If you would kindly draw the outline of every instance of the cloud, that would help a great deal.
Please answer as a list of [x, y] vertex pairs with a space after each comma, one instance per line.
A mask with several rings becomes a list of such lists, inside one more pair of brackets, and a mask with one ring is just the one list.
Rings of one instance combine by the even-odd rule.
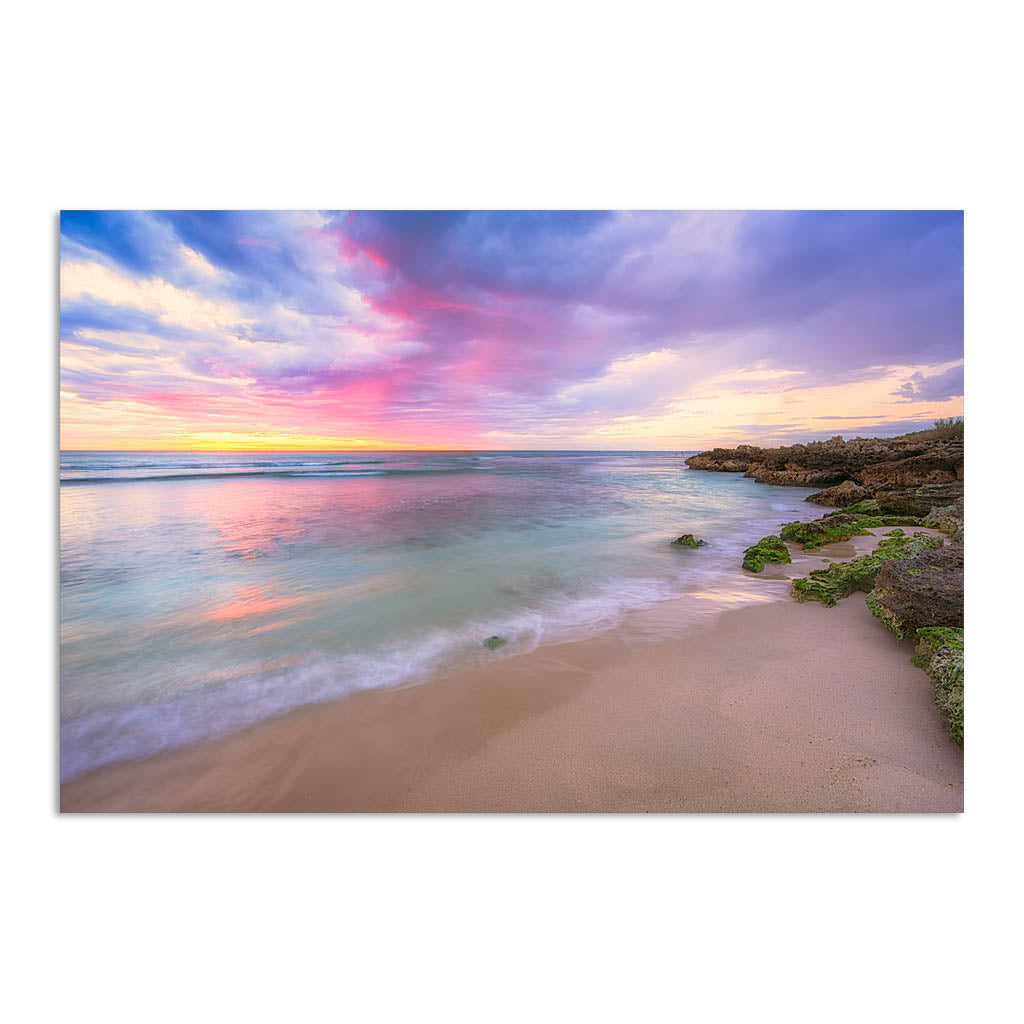
[[[748, 416], [773, 416], [781, 403], [810, 428], [816, 396], [858, 383], [908, 402], [941, 402], [962, 393], [948, 364], [962, 359], [962, 215], [954, 213], [360, 212], [71, 212], [62, 214], [62, 338], [70, 349], [69, 379], [90, 402], [121, 401], [133, 390], [158, 407], [160, 395], [194, 394], [208, 386], [212, 409], [228, 390], [259, 400], [236, 408], [240, 430], [255, 409], [274, 419], [274, 428], [351, 434], [370, 431], [452, 437], [467, 445], [495, 436], [556, 436], [567, 442], [639, 422], [664, 432], [696, 417], [706, 396], [722, 430]], [[182, 430], [201, 425], [182, 416]]]
[[936, 400], [941, 401], [964, 396], [964, 372], [963, 363], [936, 374], [927, 376], [920, 372], [915, 373], [903, 382], [897, 391], [892, 392], [893, 395], [906, 401], [919, 401]]

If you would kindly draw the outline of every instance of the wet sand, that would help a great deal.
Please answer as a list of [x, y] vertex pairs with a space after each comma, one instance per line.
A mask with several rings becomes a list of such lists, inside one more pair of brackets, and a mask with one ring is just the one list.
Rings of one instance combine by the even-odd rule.
[[909, 662], [914, 648], [884, 631], [857, 593], [830, 609], [789, 599], [788, 580], [822, 564], [871, 550], [876, 540], [864, 536], [807, 556], [792, 547], [794, 565], [769, 568], [761, 579], [743, 576], [750, 604], [725, 610], [694, 630], [683, 627], [693, 601], [666, 602], [596, 639], [552, 647], [407, 689], [363, 692], [333, 704], [304, 708], [239, 734], [133, 763], [109, 766], [61, 787], [62, 811], [394, 811], [547, 812], [848, 811], [947, 812], [963, 810], [963, 753], [943, 729], [927, 676]]

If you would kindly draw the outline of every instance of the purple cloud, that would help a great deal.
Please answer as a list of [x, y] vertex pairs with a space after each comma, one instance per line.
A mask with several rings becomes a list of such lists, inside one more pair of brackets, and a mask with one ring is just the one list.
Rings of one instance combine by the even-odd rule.
[[903, 382], [898, 390], [892, 394], [906, 401], [919, 401], [934, 400], [941, 401], [963, 396], [964, 392], [964, 369], [962, 364], [940, 373], [926, 376], [920, 372], [916, 372]]

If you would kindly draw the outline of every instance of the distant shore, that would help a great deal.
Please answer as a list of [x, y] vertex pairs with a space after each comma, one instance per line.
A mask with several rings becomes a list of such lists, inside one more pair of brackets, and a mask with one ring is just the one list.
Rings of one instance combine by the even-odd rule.
[[937, 715], [929, 677], [910, 662], [914, 645], [882, 630], [861, 599], [845, 599], [833, 608], [791, 601], [788, 582], [819, 566], [872, 551], [883, 531], [876, 531], [807, 554], [792, 545], [793, 563], [767, 569], [748, 606], [727, 610], [690, 632], [679, 630], [682, 607], [676, 600], [630, 616], [622, 626], [596, 639], [549, 647], [415, 687], [364, 692], [335, 703], [304, 708], [241, 733], [137, 762], [108, 766], [61, 787], [62, 811], [683, 811], [837, 811], [954, 812], [963, 810], [963, 755]]

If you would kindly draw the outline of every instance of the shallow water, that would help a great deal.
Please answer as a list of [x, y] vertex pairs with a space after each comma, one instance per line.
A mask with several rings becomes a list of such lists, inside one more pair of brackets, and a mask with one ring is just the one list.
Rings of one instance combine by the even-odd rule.
[[[603, 632], [629, 613], [687, 593], [705, 598], [686, 607], [708, 610], [734, 603], [741, 549], [787, 520], [814, 516], [805, 488], [766, 487], [738, 475], [687, 471], [683, 453], [548, 452], [412, 453], [61, 453], [61, 776], [65, 780], [112, 761], [137, 757], [242, 728], [302, 704], [337, 698], [358, 689], [411, 683], [441, 672]], [[668, 542], [684, 531], [710, 541], [700, 550], [674, 548]], [[508, 641], [492, 652], [482, 642], [494, 634]]]

